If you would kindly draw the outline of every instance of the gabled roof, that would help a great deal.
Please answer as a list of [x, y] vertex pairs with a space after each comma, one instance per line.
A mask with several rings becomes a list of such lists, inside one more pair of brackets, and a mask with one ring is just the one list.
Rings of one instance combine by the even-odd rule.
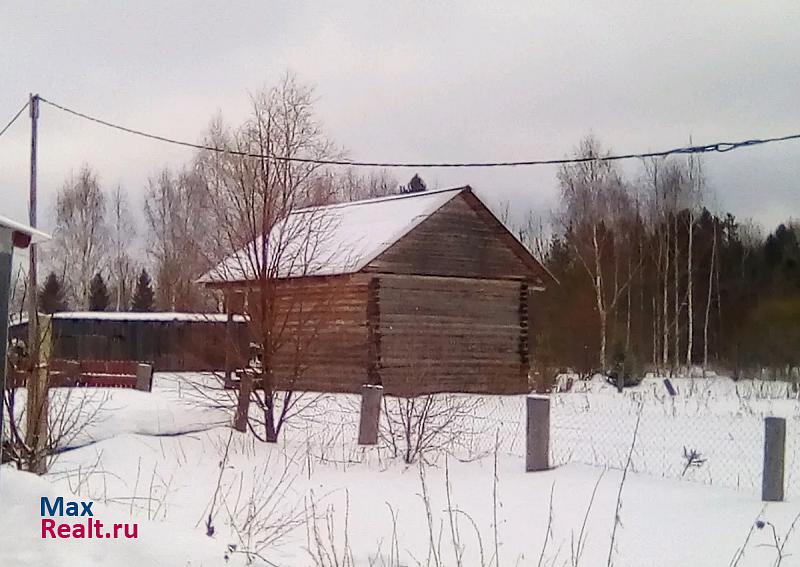
[[[346, 274], [357, 272], [437, 210], [468, 187], [396, 195], [366, 200], [295, 210], [284, 221], [276, 224], [272, 229], [268, 243], [275, 249], [280, 249], [277, 269], [278, 277], [324, 276]], [[261, 257], [263, 242], [260, 238], [246, 248], [230, 256], [199, 279], [200, 283], [217, 283], [255, 279], [251, 260]]]
[[[275, 262], [267, 262], [281, 278], [312, 276], [330, 276], [357, 273], [443, 206], [462, 193], [466, 193], [485, 206], [468, 186], [397, 195], [359, 201], [299, 209], [273, 227], [267, 242], [267, 251], [276, 250]], [[256, 279], [253, 260], [261, 260], [264, 243], [261, 237], [245, 248], [233, 254], [200, 278], [198, 282], [210, 285]], [[531, 262], [541, 266], [507, 229], [518, 254], [522, 249]]]

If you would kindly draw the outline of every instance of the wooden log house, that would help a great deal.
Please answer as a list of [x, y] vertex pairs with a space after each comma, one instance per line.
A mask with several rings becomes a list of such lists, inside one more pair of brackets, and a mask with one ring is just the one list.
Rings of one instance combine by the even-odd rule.
[[[314, 259], [292, 255], [291, 266], [280, 270], [270, 297], [280, 318], [281, 340], [274, 331], [271, 339], [279, 342], [269, 363], [276, 388], [302, 391], [359, 392], [363, 384], [382, 384], [387, 394], [408, 396], [445, 392], [512, 394], [528, 392], [532, 345], [530, 329], [537, 292], [554, 279], [468, 186], [461, 188], [406, 194], [295, 211], [286, 223], [304, 223], [312, 212], [315, 219], [326, 218], [323, 238], [314, 246]], [[243, 304], [252, 321], [260, 320], [255, 312], [260, 286], [241, 261], [247, 251], [239, 251], [201, 278], [201, 282], [224, 293], [227, 305]], [[251, 252], [266, 249], [260, 244], [252, 243]]]

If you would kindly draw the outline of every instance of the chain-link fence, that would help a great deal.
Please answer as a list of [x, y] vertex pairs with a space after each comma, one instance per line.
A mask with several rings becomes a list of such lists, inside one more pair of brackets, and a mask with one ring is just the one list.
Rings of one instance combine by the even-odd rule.
[[630, 471], [664, 477], [696, 481], [754, 492], [760, 490], [764, 432], [763, 419], [754, 415], [687, 414], [671, 411], [670, 406], [660, 407], [626, 397], [594, 409], [575, 403], [564, 395], [552, 399], [551, 416], [551, 462], [556, 465], [572, 462], [623, 469], [630, 453]]
[[[697, 482], [760, 494], [764, 451], [764, 418], [773, 415], [786, 418], [785, 483], [787, 498], [800, 498], [800, 404], [782, 383], [734, 382], [719, 380], [677, 383], [678, 396], [670, 397], [661, 381], [619, 394], [612, 388], [596, 384], [582, 392], [554, 394], [550, 397], [550, 460], [552, 466], [579, 463], [595, 466], [622, 469], [631, 453], [630, 471], [666, 478]], [[459, 422], [463, 439], [457, 457], [476, 458], [493, 452], [496, 445], [499, 452], [522, 458], [525, 454], [526, 396], [485, 396], [478, 405], [473, 403], [474, 414], [470, 420]]]
[[800, 416], [794, 415], [787, 420], [786, 445], [785, 480], [785, 485], [788, 498], [800, 498]]
[[[800, 404], [783, 383], [738, 382], [718, 379], [690, 381], [673, 380], [678, 395], [670, 396], [660, 379], [620, 393], [600, 382], [576, 384], [571, 392], [550, 395], [550, 464], [555, 467], [573, 463], [618, 469], [624, 468], [630, 454], [631, 472], [724, 487], [760, 495], [764, 449], [764, 417], [775, 416], [786, 417], [785, 476], [786, 498], [800, 498]], [[442, 394], [411, 399], [384, 396], [381, 413], [379, 446], [369, 450], [357, 447], [359, 396], [326, 395], [312, 401], [287, 431], [287, 440], [296, 444], [298, 451], [310, 451], [321, 460], [342, 463], [357, 463], [372, 458], [388, 463], [386, 459], [416, 457], [418, 452], [430, 461], [444, 454], [462, 460], [475, 460], [497, 454], [524, 459], [526, 451], [526, 396], [479, 396], [459, 394]]]

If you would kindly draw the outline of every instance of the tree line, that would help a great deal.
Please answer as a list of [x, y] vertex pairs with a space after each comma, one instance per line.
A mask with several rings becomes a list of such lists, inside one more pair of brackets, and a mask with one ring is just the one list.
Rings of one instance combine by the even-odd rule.
[[[197, 278], [234, 250], [213, 241], [219, 237], [211, 232], [215, 227], [207, 185], [198, 172], [185, 169], [176, 173], [166, 168], [148, 181], [142, 213], [145, 221], [143, 234], [138, 231], [124, 191], [117, 186], [108, 197], [99, 185], [97, 172], [85, 164], [77, 176], [70, 177], [62, 186], [57, 196], [53, 241], [44, 248], [43, 262], [49, 272], [38, 293], [41, 311], [49, 313], [74, 309], [100, 311], [201, 311], [217, 307], [215, 299], [196, 283]], [[407, 185], [401, 185], [385, 172], [361, 175], [349, 168], [340, 174], [326, 171], [314, 180], [315, 196], [302, 204], [320, 204], [363, 199], [426, 190], [425, 182], [416, 174]], [[25, 293], [26, 279], [18, 276], [16, 299], [20, 306]], [[144, 253], [137, 254], [134, 243], [141, 236], [147, 245]], [[148, 267], [156, 273], [152, 282]]]
[[[195, 280], [233, 250], [213, 243], [218, 236], [211, 233], [214, 221], [206, 182], [198, 172], [188, 167], [176, 172], [166, 168], [148, 180], [142, 210], [144, 228], [139, 230], [124, 190], [117, 185], [109, 195], [101, 188], [98, 175], [89, 165], [84, 165], [77, 175], [70, 176], [60, 188], [53, 212], [55, 223], [52, 242], [44, 246], [42, 257], [47, 276], [38, 291], [40, 310], [48, 313], [71, 310], [116, 311], [200, 311], [217, 308], [217, 302]], [[362, 175], [350, 168], [340, 173], [324, 171], [314, 180], [315, 196], [302, 204], [323, 204], [426, 190], [426, 185], [420, 176], [414, 175], [408, 185], [401, 185], [384, 171]], [[16, 310], [20, 310], [27, 292], [25, 278], [20, 274], [16, 281]], [[136, 252], [138, 240], [144, 243], [144, 251]], [[153, 282], [149, 269], [156, 274]]]
[[[724, 366], [736, 369], [797, 366], [800, 341], [800, 226], [788, 221], [766, 235], [757, 225], [709, 207], [711, 184], [698, 156], [645, 160], [635, 174], [626, 176], [615, 163], [598, 159], [609, 153], [595, 137], [586, 137], [573, 153], [588, 161], [562, 166], [558, 172], [559, 201], [549, 217], [535, 222], [542, 212], [529, 211], [527, 221], [513, 230], [559, 281], [535, 297], [537, 358], [542, 365], [586, 370], [623, 365], [629, 370]], [[288, 74], [276, 85], [252, 96], [252, 114], [238, 126], [213, 118], [202, 140], [203, 144], [256, 155], [265, 154], [264, 160], [199, 150], [181, 169], [164, 168], [148, 178], [140, 213], [134, 216], [123, 188], [102, 189], [97, 173], [88, 165], [66, 180], [56, 198], [54, 239], [44, 260], [50, 274], [39, 292], [46, 310], [79, 309], [185, 311], [217, 310], [221, 301], [196, 283], [198, 277], [269, 230], [291, 211], [301, 207], [425, 190], [426, 184], [417, 174], [404, 186], [385, 171], [328, 168], [314, 163], [288, 162], [265, 157], [270, 154], [322, 158], [347, 157], [325, 133], [314, 111], [312, 90]], [[255, 255], [246, 269], [264, 278], [264, 298], [276, 274]]]
[[[737, 220], [733, 214], [714, 212], [708, 208], [709, 185], [701, 160], [696, 157], [655, 159], [644, 162], [635, 178], [626, 178], [614, 162], [594, 160], [562, 166], [558, 174], [560, 202], [548, 237], [527, 228], [519, 232], [538, 251], [545, 265], [560, 283], [550, 287], [537, 299], [539, 358], [544, 364], [581, 370], [624, 368], [633, 375], [647, 369], [660, 371], [685, 370], [695, 366], [725, 368], [739, 373], [767, 367], [790, 373], [800, 362], [800, 224], [788, 221], [765, 236], [753, 222]], [[578, 147], [574, 156], [594, 158], [609, 154], [595, 137], [587, 137]]]
[[[145, 312], [154, 311], [154, 292], [151, 279], [146, 269], [142, 268], [135, 282], [135, 288], [129, 304], [113, 306], [112, 301], [112, 295], [101, 273], [96, 273], [90, 281], [87, 309], [91, 311], [124, 311]], [[38, 308], [40, 312], [51, 314], [70, 310], [70, 306], [67, 300], [64, 283], [55, 272], [51, 271], [46, 278], [38, 293]]]

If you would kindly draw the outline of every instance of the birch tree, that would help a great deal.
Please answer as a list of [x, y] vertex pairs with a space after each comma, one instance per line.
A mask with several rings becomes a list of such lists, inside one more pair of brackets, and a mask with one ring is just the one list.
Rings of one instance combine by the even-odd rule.
[[[620, 218], [628, 214], [630, 210], [630, 199], [620, 175], [613, 162], [597, 159], [606, 155], [597, 140], [590, 136], [582, 141], [575, 156], [588, 159], [582, 162], [562, 166], [558, 174], [563, 209], [560, 221], [568, 242], [584, 269], [592, 285], [599, 322], [599, 336], [600, 340], [599, 361], [601, 368], [607, 368], [608, 332], [609, 317], [615, 313], [620, 298], [630, 283], [632, 272], [620, 279], [614, 269], [625, 246], [625, 240], [622, 236]], [[608, 275], [610, 261], [612, 265], [612, 274]]]
[[709, 327], [713, 293], [713, 288], [714, 274], [716, 270], [717, 252], [717, 224], [716, 219], [712, 219], [712, 227], [713, 227], [710, 265], [708, 273], [707, 292], [703, 326], [703, 374], [705, 375], [708, 366], [709, 348]]
[[660, 288], [660, 298], [655, 315], [659, 320], [661, 333], [658, 338], [661, 348], [661, 365], [665, 368], [670, 367], [670, 355], [672, 355], [672, 369], [677, 368], [682, 360], [680, 346], [680, 326], [686, 293], [681, 293], [681, 272], [684, 265], [681, 256], [681, 235], [689, 230], [682, 230], [681, 217], [695, 217], [685, 212], [691, 200], [686, 166], [674, 160], [654, 159], [646, 163], [647, 178], [651, 197], [649, 215], [656, 247], [656, 265]]
[[95, 273], [100, 272], [107, 262], [108, 244], [108, 228], [106, 220], [106, 197], [100, 187], [96, 174], [88, 165], [84, 165], [76, 176], [70, 177], [62, 186], [57, 196], [56, 209], [56, 222], [53, 237], [54, 258], [65, 283], [70, 301], [75, 306], [86, 308], [88, 303], [90, 280]]
[[[698, 212], [703, 202], [705, 191], [705, 177], [701, 158], [690, 154], [687, 163], [688, 185], [687, 189], [688, 195], [686, 210], [687, 234], [687, 252], [686, 256], [687, 284], [687, 330], [686, 363], [687, 369], [691, 369], [693, 362], [694, 336], [694, 311], [695, 307], [694, 294], [694, 260], [695, 256], [694, 249], [695, 245], [694, 240], [695, 226]], [[712, 264], [714, 260], [715, 242], [712, 246]], [[704, 355], [704, 366], [707, 358]]]
[[136, 266], [130, 251], [136, 235], [136, 229], [130, 212], [127, 195], [120, 185], [117, 185], [111, 195], [110, 205], [109, 232], [110, 256], [109, 261], [110, 281], [113, 291], [113, 306], [116, 311], [126, 310], [131, 298], [136, 275]]
[[196, 279], [210, 267], [208, 251], [210, 208], [203, 185], [203, 181], [194, 171], [187, 169], [176, 172], [165, 169], [149, 180], [145, 198], [145, 217], [147, 225], [147, 252], [154, 267], [156, 282], [156, 306], [163, 310], [202, 310], [208, 302], [208, 298], [196, 283]]
[[398, 193], [400, 189], [400, 183], [387, 170], [370, 170], [362, 173], [353, 168], [347, 168], [340, 171], [325, 171], [316, 176], [315, 184], [319, 187], [321, 196], [325, 199], [332, 199], [345, 202], [382, 197]]

